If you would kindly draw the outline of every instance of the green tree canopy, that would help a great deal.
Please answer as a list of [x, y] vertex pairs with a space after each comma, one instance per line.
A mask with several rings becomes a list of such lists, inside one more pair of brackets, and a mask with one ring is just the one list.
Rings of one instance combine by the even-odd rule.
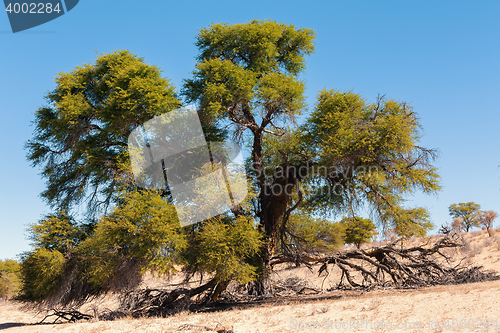
[[440, 189], [436, 170], [430, 163], [435, 155], [435, 151], [418, 146], [419, 132], [418, 118], [412, 107], [406, 103], [380, 97], [376, 103], [370, 104], [358, 94], [331, 90], [324, 90], [319, 93], [317, 105], [306, 123], [302, 126], [300, 151], [316, 166], [308, 179], [314, 187], [323, 186], [323, 191], [312, 191], [312, 195], [308, 197], [309, 207], [317, 211], [347, 213], [354, 205], [367, 204], [376, 207], [377, 217], [384, 227], [396, 227], [404, 225], [412, 229], [416, 235], [422, 235], [432, 227], [426, 210], [420, 208], [408, 209], [403, 206], [405, 197], [420, 189], [425, 193], [432, 193]]
[[31, 225], [28, 230], [34, 247], [42, 247], [51, 250], [56, 250], [64, 254], [77, 245], [88, 236], [88, 234], [92, 232], [93, 224], [79, 224], [70, 216], [63, 211], [62, 211], [57, 214], [50, 214], [41, 220], [36, 224]]
[[162, 77], [158, 67], [146, 64], [143, 59], [136, 56], [127, 51], [117, 51], [112, 53], [99, 55], [94, 63], [81, 66], [68, 73], [59, 73], [55, 80], [57, 87], [46, 95], [47, 105], [36, 111], [34, 136], [26, 145], [29, 160], [33, 165], [42, 168], [42, 175], [47, 181], [47, 189], [40, 194], [56, 211], [64, 210], [68, 211], [75, 205], [86, 202], [92, 213], [100, 207], [102, 212], [112, 203], [117, 190], [132, 183], [129, 160], [127, 138], [133, 129], [155, 116], [177, 108], [181, 105], [175, 94], [173, 85], [166, 79]]
[[83, 262], [82, 266], [86, 268], [87, 279], [92, 283], [94, 289], [106, 288], [113, 279], [118, 277], [120, 267], [126, 263], [135, 263], [138, 270], [142, 272], [148, 270], [161, 275], [170, 275], [176, 271], [174, 264], [179, 262], [179, 254], [187, 247], [186, 238], [177, 218], [174, 206], [166, 201], [156, 191], [145, 191], [143, 192], [132, 192], [122, 197], [123, 203], [101, 219], [96, 226], [94, 234], [85, 240], [78, 249], [78, 254]]
[[[377, 218], [383, 225], [411, 229], [411, 234], [422, 235], [433, 226], [425, 209], [404, 207], [404, 198], [418, 190], [432, 194], [440, 188], [436, 170], [430, 163], [435, 156], [435, 151], [418, 146], [420, 135], [417, 115], [407, 103], [381, 98], [375, 103], [369, 103], [353, 92], [321, 91], [315, 108], [302, 126], [294, 127], [294, 117], [304, 110], [304, 83], [297, 78], [305, 67], [304, 56], [313, 53], [314, 32], [308, 29], [297, 29], [293, 26], [269, 21], [253, 21], [246, 24], [229, 25], [214, 24], [200, 31], [197, 40], [199, 55], [193, 78], [187, 80], [182, 91], [188, 102], [197, 102], [204, 119], [220, 126], [228, 126], [233, 129], [233, 137], [237, 139], [247, 134], [251, 152], [250, 173], [254, 175], [253, 187], [258, 194], [255, 215], [265, 233], [266, 243], [262, 260], [267, 263], [274, 252], [279, 238], [288, 239], [283, 233], [291, 235], [291, 229], [287, 224], [291, 211], [301, 206], [319, 214], [344, 213], [358, 204], [369, 205], [378, 213]], [[306, 174], [300, 175], [297, 170], [306, 165]], [[313, 172], [312, 167], [323, 168], [328, 172]], [[285, 172], [271, 172], [278, 167]], [[306, 192], [306, 186], [313, 191]]]
[[30, 252], [23, 254], [20, 273], [21, 273], [22, 286], [20, 292], [19, 299], [23, 300], [43, 302], [56, 294], [60, 288], [61, 280], [64, 274], [65, 266], [67, 260], [62, 253], [57, 250], [50, 250], [43, 247], [39, 247]]
[[284, 240], [286, 246], [293, 246], [294, 251], [298, 253], [302, 251], [311, 252], [330, 252], [336, 250], [344, 245], [344, 231], [341, 225], [322, 218], [315, 218], [306, 213], [295, 213], [290, 218], [290, 229], [289, 240]]
[[370, 242], [377, 233], [376, 231], [376, 227], [370, 219], [368, 219], [357, 217], [346, 217], [340, 222], [344, 229], [345, 237], [345, 243], [349, 244], [353, 244], [360, 248], [361, 244]]
[[480, 209], [480, 205], [473, 202], [469, 202], [465, 203], [453, 204], [449, 206], [449, 212], [452, 217], [457, 218], [462, 218], [461, 224], [462, 222], [462, 230], [465, 230], [467, 232], [473, 227], [480, 227], [479, 221], [475, 218], [474, 214]]

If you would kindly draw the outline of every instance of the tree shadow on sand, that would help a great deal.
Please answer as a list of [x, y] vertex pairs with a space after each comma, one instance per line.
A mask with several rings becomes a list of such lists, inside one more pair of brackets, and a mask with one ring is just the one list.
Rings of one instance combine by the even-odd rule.
[[30, 324], [20, 323], [0, 323], [0, 330], [2, 330], [15, 327], [28, 325]]

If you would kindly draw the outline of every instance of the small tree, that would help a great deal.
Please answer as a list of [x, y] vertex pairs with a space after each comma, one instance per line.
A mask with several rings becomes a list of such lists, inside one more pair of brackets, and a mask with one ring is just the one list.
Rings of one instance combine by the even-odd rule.
[[420, 207], [405, 211], [402, 211], [398, 217], [399, 223], [393, 228], [394, 233], [401, 239], [409, 239], [415, 237], [422, 237], [426, 236], [428, 230], [432, 229], [433, 225], [430, 220], [430, 216], [427, 210], [423, 208]]
[[0, 260], [0, 299], [12, 297], [14, 295], [18, 292], [20, 284], [19, 275], [19, 271], [20, 267], [17, 261], [8, 259], [4, 261]]
[[345, 233], [345, 243], [350, 244], [355, 244], [357, 248], [360, 248], [361, 244], [370, 242], [373, 237], [377, 234], [375, 226], [371, 220], [358, 217], [348, 217], [343, 219], [342, 219], [341, 223], [344, 227]]
[[455, 218], [462, 218], [462, 222], [461, 229], [469, 233], [470, 228], [475, 227], [479, 227], [479, 223], [477, 219], [475, 219], [474, 214], [480, 209], [480, 205], [473, 202], [469, 202], [465, 203], [453, 204], [449, 206], [449, 214]]
[[62, 253], [57, 250], [50, 250], [46, 248], [38, 248], [33, 251], [23, 254], [20, 272], [21, 276], [22, 286], [20, 291], [19, 300], [42, 301], [55, 294], [60, 286], [60, 280], [63, 276], [64, 272], [64, 266], [67, 261]]
[[312, 218], [309, 214], [299, 213], [300, 214], [295, 214], [290, 217], [290, 230], [289, 234], [290, 240], [283, 245], [291, 244], [298, 250], [303, 250], [309, 252], [326, 252], [333, 251], [344, 245], [344, 238], [345, 236], [342, 224], [332, 222], [328, 220], [319, 218]]
[[475, 213], [474, 219], [481, 225], [486, 228], [490, 237], [492, 236], [492, 231], [491, 229], [493, 225], [494, 220], [498, 217], [498, 215], [495, 211], [489, 210], [487, 211], [479, 211]]

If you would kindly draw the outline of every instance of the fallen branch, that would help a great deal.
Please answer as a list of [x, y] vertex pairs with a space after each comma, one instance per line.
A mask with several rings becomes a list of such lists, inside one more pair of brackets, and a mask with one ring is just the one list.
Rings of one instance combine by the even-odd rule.
[[196, 288], [191, 289], [185, 288], [179, 288], [169, 291], [154, 289], [147, 289], [139, 290], [126, 294], [121, 300], [121, 307], [123, 311], [131, 313], [133, 316], [152, 315], [160, 315], [171, 309], [178, 310], [181, 308], [189, 308], [191, 301], [191, 297], [203, 294], [204, 292], [212, 290], [212, 292], [217, 285], [217, 281], [214, 279], [205, 284]]
[[[294, 265], [299, 261], [308, 267], [319, 266], [319, 276], [324, 272], [331, 276], [332, 268], [339, 267], [341, 275], [337, 285], [330, 289], [358, 289], [369, 290], [375, 288], [416, 288], [434, 285], [455, 284], [494, 280], [500, 278], [494, 273], [486, 272], [480, 267], [463, 267], [460, 263], [454, 266], [450, 258], [442, 251], [447, 248], [458, 248], [464, 246], [464, 241], [460, 236], [453, 234], [445, 237], [433, 244], [424, 244], [403, 249], [396, 241], [381, 247], [346, 250], [328, 254], [305, 254], [279, 255], [272, 258], [271, 264], [288, 263]], [[139, 290], [129, 293], [122, 298], [121, 310], [134, 316], [153, 315], [162, 315], [199, 306], [205, 306], [207, 302], [214, 301], [213, 295], [217, 294], [218, 286], [227, 287], [227, 285], [213, 279], [203, 285], [193, 289], [179, 288], [169, 291], [165, 290], [149, 289]], [[277, 296], [286, 297], [309, 293], [318, 294], [323, 292], [324, 279], [320, 288], [310, 284], [305, 278], [292, 277], [285, 279], [269, 280], [269, 292], [255, 297], [249, 289], [248, 285], [239, 285], [226, 291], [224, 298], [233, 302], [253, 301]]]
[[[341, 276], [336, 288], [343, 289], [386, 287], [411, 288], [443, 284], [455, 284], [499, 279], [496, 274], [483, 271], [482, 267], [460, 267], [451, 265], [451, 259], [441, 251], [446, 248], [458, 248], [464, 245], [463, 239], [455, 233], [441, 239], [428, 248], [424, 245], [407, 248], [401, 248], [396, 245], [398, 241], [393, 242], [385, 246], [364, 250], [358, 249], [347, 251], [341, 251], [328, 255], [318, 256], [302, 255], [300, 261], [309, 265], [320, 265], [319, 274], [325, 271], [330, 272], [329, 265], [340, 269]], [[296, 263], [298, 256], [289, 257], [282, 255], [273, 258], [272, 265], [285, 262]], [[439, 263], [438, 258], [445, 261]]]
[[89, 320], [93, 318], [95, 318], [91, 315], [85, 314], [75, 310], [63, 310], [51, 309], [48, 311], [53, 313], [47, 315], [39, 322], [36, 324], [42, 324], [47, 319], [51, 317], [58, 317], [51, 323], [54, 324], [58, 322], [58, 321], [63, 322], [76, 322], [80, 320]]

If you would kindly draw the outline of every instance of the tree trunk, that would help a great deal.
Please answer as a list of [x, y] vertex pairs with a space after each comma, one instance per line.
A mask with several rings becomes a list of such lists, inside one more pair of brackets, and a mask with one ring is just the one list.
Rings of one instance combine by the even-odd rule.
[[266, 176], [264, 173], [262, 155], [262, 145], [263, 137], [262, 132], [258, 131], [254, 133], [254, 139], [252, 155], [254, 171], [256, 172], [257, 180], [260, 190], [259, 201], [260, 199], [260, 209], [259, 213], [260, 223], [260, 227], [264, 235], [264, 242], [261, 254], [262, 273], [260, 279], [250, 288], [253, 294], [263, 295], [270, 293], [270, 287], [267, 281], [272, 269], [270, 263], [276, 249], [281, 225], [292, 195], [296, 182], [297, 176], [295, 172], [296, 168], [290, 168], [287, 157], [284, 152], [280, 151], [283, 156], [284, 162], [281, 169], [274, 174], [271, 184], [266, 183]]
[[265, 185], [260, 195], [261, 206], [260, 224], [265, 236], [265, 240], [263, 246], [261, 258], [263, 271], [262, 278], [263, 281], [259, 282], [257, 289], [259, 295], [266, 294], [270, 292], [269, 284], [266, 282], [272, 270], [271, 264], [271, 260], [276, 250], [281, 225], [284, 223], [283, 219], [290, 201], [291, 193], [295, 185], [294, 179], [288, 175], [277, 175], [271, 185]]
[[211, 299], [213, 302], [217, 301], [220, 295], [227, 287], [229, 283], [229, 281], [222, 281], [216, 286], [214, 291], [211, 297]]
[[294, 183], [289, 181], [288, 177], [276, 177], [273, 184], [265, 187], [261, 194], [261, 202], [262, 206], [261, 217], [261, 226], [263, 227], [265, 235], [265, 247], [262, 256], [264, 267], [270, 269], [270, 261], [276, 249], [279, 234], [279, 230], [290, 199], [290, 193], [286, 190], [294, 186]]

